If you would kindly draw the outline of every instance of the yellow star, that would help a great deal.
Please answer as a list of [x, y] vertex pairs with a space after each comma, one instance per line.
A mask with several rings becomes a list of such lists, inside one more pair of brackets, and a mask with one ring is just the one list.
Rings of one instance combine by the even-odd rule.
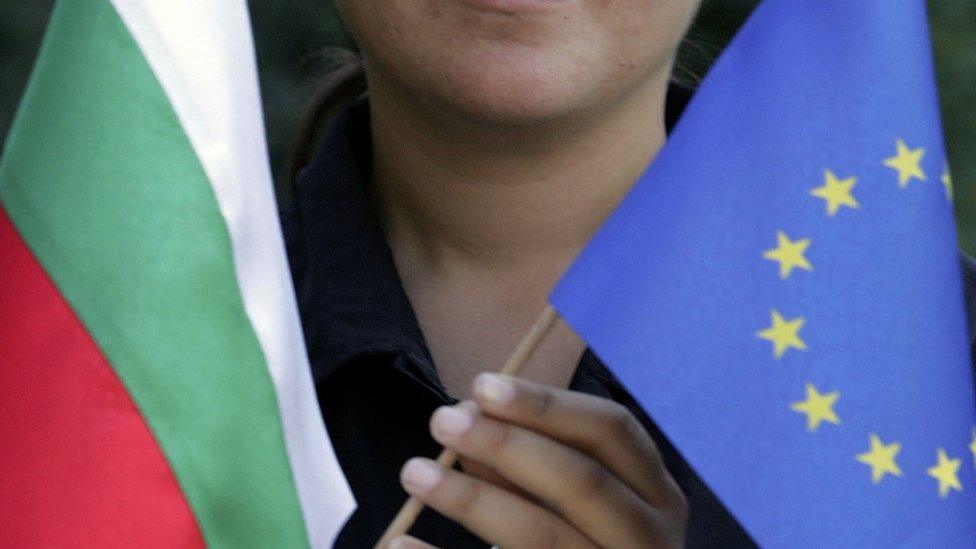
[[922, 159], [926, 151], [924, 148], [910, 149], [902, 139], [897, 140], [897, 152], [896, 156], [889, 158], [884, 161], [884, 165], [893, 169], [899, 172], [899, 186], [903, 188], [907, 186], [910, 181], [913, 177], [921, 181], [926, 181], [927, 178], [920, 165]]
[[791, 241], [787, 235], [782, 231], [777, 231], [777, 248], [772, 249], [764, 252], [763, 257], [770, 260], [779, 262], [780, 266], [780, 277], [785, 280], [789, 277], [793, 269], [797, 267], [809, 271], [813, 269], [812, 265], [808, 262], [804, 255], [811, 242], [810, 238], [795, 241]]
[[976, 466], [976, 428], [974, 428], [973, 431], [973, 437], [971, 442], [969, 446], [969, 450], [970, 450], [974, 457], [974, 466]]
[[876, 484], [880, 483], [885, 474], [891, 474], [897, 476], [902, 476], [902, 472], [894, 459], [901, 450], [901, 444], [896, 442], [887, 445], [883, 444], [880, 438], [875, 434], [871, 434], [870, 439], [871, 449], [867, 452], [857, 455], [857, 460], [862, 463], [869, 465], [872, 469], [872, 481]]
[[811, 190], [810, 194], [815, 197], [825, 200], [827, 205], [827, 212], [828, 216], [833, 217], [842, 206], [847, 206], [851, 208], [856, 209], [860, 207], [858, 201], [851, 195], [851, 191], [857, 182], [857, 178], [853, 177], [841, 180], [830, 170], [825, 170], [825, 181], [823, 186]]
[[774, 344], [774, 354], [776, 359], [780, 359], [791, 347], [800, 350], [806, 350], [807, 346], [798, 333], [805, 323], [805, 319], [801, 317], [786, 321], [776, 309], [771, 311], [772, 326], [764, 330], [757, 332], [757, 336], [762, 339], [768, 340]]
[[961, 464], [961, 459], [952, 459], [948, 457], [944, 449], [939, 448], [937, 453], [938, 463], [927, 470], [927, 474], [938, 480], [939, 484], [939, 494], [941, 498], [946, 498], [951, 488], [962, 492], [962, 487], [957, 474], [959, 468]]
[[840, 419], [833, 410], [834, 405], [840, 396], [840, 392], [833, 392], [825, 394], [820, 394], [811, 382], [806, 383], [806, 393], [807, 397], [805, 401], [798, 402], [791, 404], [791, 410], [806, 414], [808, 422], [808, 430], [812, 432], [816, 430], [823, 421], [835, 424], [841, 424]]
[[946, 169], [941, 177], [941, 180], [946, 192], [947, 199], [951, 202], [953, 201], [953, 182], [951, 173], [947, 167]]

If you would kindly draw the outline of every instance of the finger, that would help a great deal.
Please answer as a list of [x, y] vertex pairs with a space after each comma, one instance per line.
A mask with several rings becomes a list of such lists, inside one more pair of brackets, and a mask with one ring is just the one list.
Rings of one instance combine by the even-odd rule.
[[641, 499], [610, 470], [592, 457], [551, 438], [528, 429], [475, 413], [465, 407], [442, 407], [432, 416], [431, 431], [437, 441], [462, 455], [491, 467], [510, 481], [546, 503], [592, 540], [601, 546], [620, 547], [628, 540], [671, 539], [673, 532], [667, 516]]
[[[496, 471], [482, 463], [468, 459], [463, 456], [459, 456], [459, 462], [463, 471], [468, 474], [524, 498], [537, 503], [535, 499], [521, 488], [515, 485], [506, 479]], [[464, 400], [457, 404], [457, 406], [466, 408], [475, 413], [478, 413], [478, 408], [474, 401], [468, 400]]]
[[557, 389], [504, 375], [482, 373], [475, 379], [472, 392], [480, 409], [487, 414], [523, 426], [561, 441], [592, 456], [610, 469], [647, 502], [664, 507], [683, 504], [684, 499], [680, 489], [667, 471], [656, 445], [638, 420], [623, 406], [608, 399], [577, 392]]
[[401, 483], [406, 491], [443, 515], [457, 522], [484, 540], [508, 549], [565, 547], [592, 549], [594, 545], [568, 524], [551, 512], [497, 487], [462, 473], [444, 468], [432, 460], [424, 458], [411, 458], [401, 472]]
[[388, 546], [387, 549], [437, 549], [436, 547], [418, 539], [410, 536], [400, 536], [393, 539]]

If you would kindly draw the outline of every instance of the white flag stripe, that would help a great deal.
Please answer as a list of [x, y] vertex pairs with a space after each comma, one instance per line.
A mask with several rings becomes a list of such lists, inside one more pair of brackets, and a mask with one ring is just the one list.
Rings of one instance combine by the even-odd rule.
[[275, 387], [288, 454], [312, 547], [329, 547], [356, 505], [328, 437], [318, 408], [281, 234], [268, 159], [249, 17], [245, 0], [192, 1], [188, 0], [111, 0], [144, 55], [170, 101], [210, 181], [232, 240], [234, 263], [245, 309], [255, 330]]

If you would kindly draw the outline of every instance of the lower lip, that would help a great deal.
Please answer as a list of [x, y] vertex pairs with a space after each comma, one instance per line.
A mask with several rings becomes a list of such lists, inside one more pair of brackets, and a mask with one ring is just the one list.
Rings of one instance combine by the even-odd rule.
[[473, 7], [488, 10], [508, 12], [512, 13], [517, 12], [525, 12], [543, 10], [563, 4], [568, 4], [571, 0], [460, 0], [460, 1]]

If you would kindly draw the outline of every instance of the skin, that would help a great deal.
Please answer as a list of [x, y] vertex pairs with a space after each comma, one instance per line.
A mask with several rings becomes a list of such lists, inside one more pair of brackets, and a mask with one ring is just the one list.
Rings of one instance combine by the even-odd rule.
[[[679, 546], [683, 539], [686, 506], [651, 441], [633, 418], [614, 402], [565, 391], [585, 344], [563, 323], [556, 326], [526, 364], [518, 382], [508, 405], [490, 401], [481, 371], [497, 369], [545, 305], [550, 288], [664, 144], [664, 100], [674, 54], [700, 0], [566, 0], [528, 8], [482, 4], [475, 0], [338, 0], [339, 10], [363, 54], [370, 93], [373, 163], [370, 189], [399, 272], [446, 389], [459, 397], [474, 396], [473, 402], [434, 414], [430, 430], [437, 441], [461, 453], [464, 473], [430, 469], [432, 461], [410, 460], [402, 471], [404, 489], [491, 543], [508, 547]], [[401, 537], [399, 547], [420, 547], [419, 541]]]
[[[489, 481], [441, 467], [427, 458], [413, 458], [402, 468], [401, 481], [407, 491], [443, 514], [458, 521], [483, 538], [506, 548], [569, 547], [682, 547], [688, 508], [682, 493], [665, 468], [657, 448], [640, 423], [625, 408], [609, 400], [486, 372], [474, 380], [474, 400], [439, 409], [431, 418], [431, 433], [441, 444], [498, 472], [507, 485]], [[428, 546], [405, 536], [392, 545], [397, 549]]]

